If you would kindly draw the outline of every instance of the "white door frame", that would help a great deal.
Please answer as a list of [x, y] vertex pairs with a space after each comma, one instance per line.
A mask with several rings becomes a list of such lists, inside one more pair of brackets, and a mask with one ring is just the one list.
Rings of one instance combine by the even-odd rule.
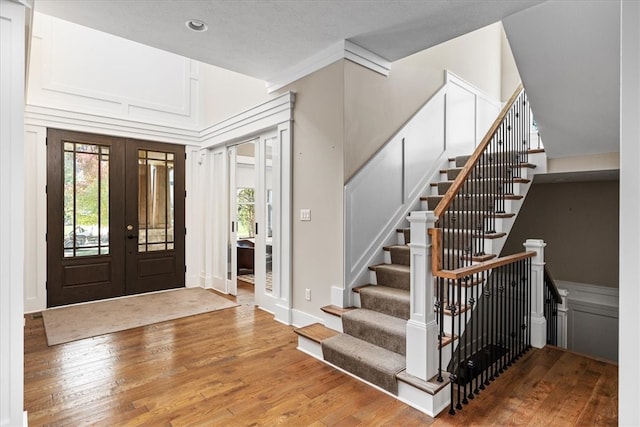
[[[277, 269], [279, 277], [272, 283], [272, 292], [267, 292], [264, 287], [260, 290], [256, 288], [255, 302], [261, 309], [273, 313], [276, 320], [289, 325], [292, 321], [291, 251], [292, 238], [292, 125], [295, 94], [288, 92], [263, 104], [248, 110], [203, 132], [206, 136], [202, 148], [212, 161], [207, 163], [210, 172], [205, 174], [213, 180], [204, 183], [203, 188], [215, 187], [219, 189], [221, 184], [218, 180], [224, 179], [224, 187], [228, 189], [228, 163], [225, 155], [225, 167], [213, 160], [213, 153], [226, 152], [227, 147], [244, 140], [274, 131], [277, 139], [275, 146], [279, 146], [278, 157], [274, 156], [274, 163], [278, 159], [279, 165], [277, 178], [274, 173], [274, 188], [278, 184], [280, 196], [277, 207], [274, 198], [274, 209], [279, 212], [278, 224], [280, 229], [277, 252], [272, 255], [277, 265], [273, 265], [274, 273]], [[201, 194], [205, 199], [205, 218], [213, 218], [228, 217], [228, 193], [223, 199], [220, 191], [213, 191], [212, 194]], [[215, 220], [212, 233], [205, 233], [205, 248], [219, 248], [223, 245], [227, 248], [228, 232], [222, 232]], [[208, 277], [207, 266], [225, 265], [224, 277], [227, 278], [227, 251], [211, 250], [205, 252], [205, 257], [210, 259], [204, 262], [203, 276]], [[217, 271], [213, 276], [221, 275], [222, 271]], [[228, 293], [228, 286], [223, 290], [213, 287]], [[226, 225], [231, 224], [227, 218]]]

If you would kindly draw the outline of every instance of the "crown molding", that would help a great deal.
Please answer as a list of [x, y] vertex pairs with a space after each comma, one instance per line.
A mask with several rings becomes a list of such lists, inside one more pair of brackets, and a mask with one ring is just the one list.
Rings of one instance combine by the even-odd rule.
[[378, 55], [347, 40], [343, 40], [334, 44], [322, 51], [291, 67], [279, 74], [267, 80], [266, 86], [269, 94], [289, 84], [315, 72], [341, 59], [346, 59], [385, 76], [390, 74], [391, 63]]

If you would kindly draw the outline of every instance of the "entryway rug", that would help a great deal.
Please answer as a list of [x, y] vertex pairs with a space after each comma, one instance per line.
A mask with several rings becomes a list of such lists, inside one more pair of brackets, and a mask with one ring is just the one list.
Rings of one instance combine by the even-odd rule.
[[42, 312], [47, 340], [49, 346], [143, 326], [189, 316], [237, 306], [239, 305], [203, 288], [181, 288], [176, 290], [112, 299], [80, 304], [64, 307], [49, 309]]

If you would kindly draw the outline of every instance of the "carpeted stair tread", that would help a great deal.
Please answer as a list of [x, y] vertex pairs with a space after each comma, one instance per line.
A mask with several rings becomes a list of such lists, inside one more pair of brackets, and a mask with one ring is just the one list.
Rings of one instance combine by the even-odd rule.
[[[484, 153], [482, 157], [496, 163], [500, 164], [504, 164], [507, 162], [518, 162], [521, 160], [527, 160], [527, 153], [522, 151], [509, 150], [509, 151], [500, 152]], [[454, 160], [457, 167], [461, 167], [465, 166], [468, 161], [471, 157], [471, 155], [463, 155], [457, 156]]]
[[377, 311], [392, 316], [407, 320], [410, 318], [410, 294], [409, 290], [394, 288], [381, 285], [371, 286], [359, 289], [360, 299], [362, 308]]
[[406, 354], [406, 320], [382, 313], [366, 309], [359, 309], [342, 314], [343, 333], [344, 333], [399, 354]]
[[[474, 193], [482, 193], [490, 189], [494, 189], [501, 185], [504, 190], [512, 189], [511, 185], [517, 183], [527, 183], [531, 181], [523, 178], [504, 179], [492, 178], [487, 179], [474, 179], [468, 180], [468, 183], [466, 187], [466, 191]], [[450, 180], [448, 181], [441, 181], [436, 183], [432, 183], [432, 186], [437, 186], [439, 196], [440, 195], [444, 195], [453, 184], [454, 181]]]
[[[529, 163], [522, 163], [513, 165], [495, 164], [487, 165], [483, 167], [477, 167], [473, 169], [469, 175], [471, 179], [493, 177], [500, 176], [504, 176], [505, 172], [505, 166], [516, 169], [518, 168], [523, 169], [528, 168], [533, 169], [537, 166]], [[446, 174], [448, 180], [455, 180], [456, 178], [463, 169], [463, 167], [449, 168]], [[512, 178], [520, 177], [520, 172], [518, 171], [512, 173]]]
[[390, 252], [391, 258], [391, 263], [401, 265], [410, 265], [410, 247], [407, 245], [395, 245], [391, 246], [387, 246], [382, 249]]
[[346, 334], [341, 334], [322, 341], [322, 349], [324, 360], [390, 392], [397, 395], [398, 388], [396, 379], [396, 375], [406, 368], [406, 360], [403, 355], [393, 352]]
[[409, 290], [410, 286], [410, 265], [390, 264], [382, 264], [375, 267], [377, 283], [379, 285], [387, 286], [396, 288]]

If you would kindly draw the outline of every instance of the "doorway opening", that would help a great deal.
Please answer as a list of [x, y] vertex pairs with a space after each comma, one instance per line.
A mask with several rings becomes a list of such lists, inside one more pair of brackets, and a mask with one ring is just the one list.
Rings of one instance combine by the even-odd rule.
[[277, 235], [274, 219], [280, 215], [274, 208], [274, 145], [277, 144], [275, 133], [271, 132], [227, 148], [229, 163], [229, 187], [228, 194], [230, 226], [228, 241], [228, 276], [230, 293], [237, 293], [239, 286], [253, 289], [254, 292], [271, 293], [273, 288], [274, 272], [274, 231]]

